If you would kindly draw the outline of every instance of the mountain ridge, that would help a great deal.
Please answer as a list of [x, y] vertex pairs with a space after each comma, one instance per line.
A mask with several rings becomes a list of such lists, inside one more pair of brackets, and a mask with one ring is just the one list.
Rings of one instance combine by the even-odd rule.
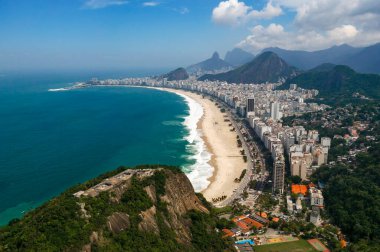
[[240, 48], [235, 48], [226, 53], [224, 60], [230, 64], [237, 67], [245, 64], [253, 60], [255, 57], [254, 55]]
[[207, 74], [200, 77], [199, 80], [208, 80], [213, 81], [217, 80], [221, 81], [225, 81], [229, 83], [255, 83], [276, 82], [285, 79], [298, 73], [297, 69], [289, 65], [282, 59], [276, 54], [272, 52], [265, 52], [255, 57], [252, 61], [226, 73], [215, 74], [217, 75]]
[[345, 103], [349, 102], [357, 97], [356, 93], [372, 99], [380, 99], [380, 75], [374, 74], [368, 74], [358, 73], [348, 66], [342, 65], [323, 64], [286, 81], [279, 89], [286, 89], [290, 87], [290, 84], [297, 84], [299, 87], [309, 89], [315, 89], [319, 90], [319, 94], [316, 98], [321, 98], [329, 103], [334, 104], [338, 102]]
[[202, 72], [200, 73], [209, 72], [220, 71], [227, 70], [233, 68], [233, 66], [222, 59], [220, 57], [218, 52], [214, 52], [211, 58], [205, 60], [195, 64], [189, 66], [185, 69], [190, 73], [195, 73]]
[[314, 51], [292, 50], [288, 50], [276, 47], [267, 48], [262, 50], [264, 52], [269, 51], [273, 51], [290, 64], [300, 69], [307, 70], [311, 69], [323, 63], [330, 63], [338, 65], [346, 65], [352, 68], [356, 71], [364, 73], [373, 73], [380, 74], [380, 43], [379, 43], [365, 47], [353, 47], [347, 44], [337, 45], [326, 49]]

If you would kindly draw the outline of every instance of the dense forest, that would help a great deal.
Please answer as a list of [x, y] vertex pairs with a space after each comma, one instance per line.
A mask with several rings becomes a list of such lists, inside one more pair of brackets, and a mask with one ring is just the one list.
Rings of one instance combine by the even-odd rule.
[[[376, 144], [371, 147], [367, 153], [359, 154], [357, 158], [357, 163], [355, 166], [341, 165], [340, 164], [330, 167], [322, 167], [313, 174], [313, 179], [323, 182], [326, 186], [323, 191], [327, 211], [332, 222], [341, 228], [344, 233], [354, 242], [353, 248], [360, 245], [363, 250], [357, 251], [366, 251], [364, 249], [367, 245], [380, 248], [380, 152], [380, 144]], [[376, 251], [370, 249], [369, 251]]]
[[[323, 166], [312, 175], [312, 179], [315, 183], [320, 182], [325, 185], [323, 192], [325, 199], [325, 204], [328, 216], [332, 222], [341, 228], [343, 232], [351, 242], [348, 251], [380, 251], [380, 245], [380, 145], [379, 141], [380, 137], [380, 105], [376, 102], [372, 102], [362, 105], [348, 105], [344, 107], [336, 108], [330, 111], [306, 114], [301, 117], [286, 118], [286, 123], [290, 125], [294, 123], [303, 125], [308, 129], [315, 129], [319, 130], [321, 136], [330, 136], [339, 135], [348, 133], [348, 129], [357, 121], [368, 126], [365, 129], [360, 131], [358, 138], [354, 141], [347, 141], [340, 139], [333, 139], [332, 146], [329, 155], [333, 157], [333, 161], [337, 155], [348, 155], [348, 150], [354, 150], [361, 149], [362, 151], [356, 154], [352, 162], [339, 162], [331, 164], [327, 166]], [[328, 124], [323, 121], [323, 118], [327, 119]], [[326, 127], [327, 124], [332, 127]]]

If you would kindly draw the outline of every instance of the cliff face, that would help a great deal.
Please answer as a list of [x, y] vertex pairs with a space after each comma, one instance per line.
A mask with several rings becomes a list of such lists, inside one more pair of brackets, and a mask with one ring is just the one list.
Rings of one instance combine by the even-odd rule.
[[[176, 235], [175, 239], [180, 243], [187, 244], [191, 244], [191, 234], [189, 222], [185, 217], [188, 212], [193, 210], [205, 213], [209, 213], [209, 211], [201, 202], [195, 194], [192, 185], [184, 173], [177, 173], [167, 170], [164, 171], [166, 177], [164, 186], [165, 192], [163, 195], [157, 195], [156, 185], [151, 184], [143, 188], [144, 190], [152, 202], [152, 206], [146, 210], [139, 213], [141, 220], [138, 225], [138, 229], [143, 232], [150, 232], [160, 235], [160, 228], [157, 222], [157, 215], [163, 210], [159, 210], [157, 205], [163, 202], [166, 206], [166, 213], [162, 215], [163, 221], [167, 227], [174, 231]], [[130, 223], [128, 214], [122, 213], [115, 213], [108, 218], [107, 225], [110, 232], [118, 233], [130, 227]], [[127, 181], [110, 192], [116, 195], [121, 195], [128, 190], [131, 184], [130, 181]]]
[[109, 176], [103, 176], [71, 189], [28, 214], [23, 218], [0, 230], [0, 251], [89, 251], [150, 251], [154, 248], [158, 251], [220, 251], [228, 247], [215, 230], [215, 224], [218, 219], [212, 216], [194, 192], [192, 185], [186, 176], [177, 169], [158, 167], [154, 169], [120, 169]]

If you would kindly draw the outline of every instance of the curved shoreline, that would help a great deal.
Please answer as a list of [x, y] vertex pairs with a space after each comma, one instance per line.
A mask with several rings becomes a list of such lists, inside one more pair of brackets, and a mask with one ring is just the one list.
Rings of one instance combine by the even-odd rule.
[[204, 112], [203, 117], [198, 121], [197, 128], [201, 131], [201, 136], [208, 150], [212, 155], [209, 163], [214, 169], [212, 175], [207, 179], [209, 182], [208, 186], [201, 191], [207, 200], [214, 203], [220, 203], [218, 202], [213, 202], [213, 199], [223, 196], [231, 197], [235, 189], [239, 188], [239, 183], [235, 183], [234, 179], [240, 177], [242, 171], [247, 167], [247, 163], [244, 162], [239, 149], [237, 146], [236, 138], [237, 134], [235, 131], [231, 131], [230, 123], [214, 102], [197, 94], [187, 91], [174, 89], [158, 88], [158, 89], [190, 97], [197, 102], [202, 105]]
[[[187, 175], [193, 186], [195, 191], [203, 193], [215, 179], [216, 167], [214, 155], [207, 140], [202, 131], [202, 123], [204, 119], [205, 111], [204, 106], [198, 101], [189, 96], [188, 93], [178, 90], [163, 88], [158, 88], [148, 87], [150, 88], [173, 93], [183, 97], [189, 108], [189, 115], [185, 119], [184, 125], [189, 131], [189, 135], [185, 139], [189, 142], [189, 146], [195, 149], [194, 157], [196, 161], [194, 164], [187, 167], [191, 171], [185, 175]], [[197, 115], [199, 108], [202, 110], [200, 115]], [[199, 106], [197, 109], [196, 106]]]
[[[237, 133], [231, 129], [229, 118], [224, 115], [216, 105], [215, 102], [189, 91], [159, 87], [131, 85], [121, 85], [119, 86], [142, 88], [149, 88], [174, 93], [184, 98], [190, 109], [189, 101], [193, 101], [202, 106], [203, 114], [198, 120], [196, 124], [196, 129], [198, 134], [201, 139], [200, 143], [204, 145], [206, 153], [210, 154], [210, 158], [207, 160], [211, 173], [206, 174], [206, 177], [199, 176], [199, 172], [207, 173], [207, 171], [200, 169], [195, 162], [192, 172], [186, 174], [192, 183], [195, 190], [202, 193], [208, 201], [218, 205], [223, 201], [216, 201], [212, 200], [223, 196], [227, 199], [234, 194], [235, 189], [238, 189], [240, 183], [235, 183], [235, 178], [239, 178], [243, 170], [247, 168], [247, 163], [244, 162], [236, 141]], [[195, 129], [183, 123], [190, 131]], [[203, 154], [201, 150], [197, 155]], [[190, 146], [194, 143], [189, 142]], [[199, 178], [204, 180], [200, 182]], [[109, 86], [107, 85], [99, 85], [102, 86]]]

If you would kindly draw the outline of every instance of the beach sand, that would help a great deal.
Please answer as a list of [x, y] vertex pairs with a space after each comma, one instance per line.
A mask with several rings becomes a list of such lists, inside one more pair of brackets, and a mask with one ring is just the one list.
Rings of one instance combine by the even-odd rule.
[[241, 148], [237, 148], [237, 133], [234, 131], [230, 131], [233, 127], [228, 125], [232, 122], [226, 122], [223, 120], [230, 119], [223, 116], [228, 114], [226, 113], [221, 113], [220, 109], [210, 99], [204, 98], [200, 95], [182, 90], [166, 90], [185, 95], [193, 99], [197, 102], [201, 104], [204, 110], [204, 114], [202, 118], [198, 123], [198, 129], [200, 129], [203, 135], [202, 137], [206, 144], [209, 152], [213, 155], [209, 163], [209, 164], [214, 167], [214, 172], [212, 177], [208, 179], [210, 182], [209, 186], [201, 192], [210, 203], [213, 198], [217, 198], [225, 195], [228, 197], [233, 194], [234, 189], [238, 188], [239, 183], [234, 182], [235, 178], [239, 178], [243, 170], [247, 168], [247, 164], [244, 162], [240, 152]]

